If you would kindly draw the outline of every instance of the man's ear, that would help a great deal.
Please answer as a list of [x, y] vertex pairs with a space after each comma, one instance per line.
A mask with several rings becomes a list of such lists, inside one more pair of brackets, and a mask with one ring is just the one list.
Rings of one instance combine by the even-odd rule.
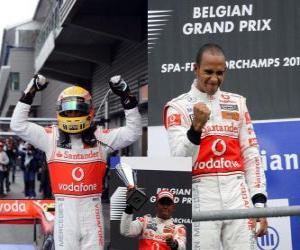
[[194, 72], [195, 74], [198, 69], [199, 67], [196, 62], [195, 64], [194, 62], [193, 66]]

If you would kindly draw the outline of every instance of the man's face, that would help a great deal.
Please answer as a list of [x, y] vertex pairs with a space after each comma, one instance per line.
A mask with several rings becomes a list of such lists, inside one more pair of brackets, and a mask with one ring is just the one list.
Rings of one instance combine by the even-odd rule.
[[175, 205], [174, 205], [173, 201], [168, 198], [162, 198], [157, 202], [156, 203], [156, 209], [157, 217], [158, 217], [165, 220], [170, 219], [175, 209]]
[[209, 51], [207, 51], [203, 53], [201, 63], [200, 65], [196, 64], [194, 66], [194, 70], [196, 75], [197, 81], [197, 88], [201, 91], [210, 95], [214, 95], [218, 88], [222, 83], [224, 79], [226, 67], [225, 59], [224, 55], [220, 54], [213, 54]]

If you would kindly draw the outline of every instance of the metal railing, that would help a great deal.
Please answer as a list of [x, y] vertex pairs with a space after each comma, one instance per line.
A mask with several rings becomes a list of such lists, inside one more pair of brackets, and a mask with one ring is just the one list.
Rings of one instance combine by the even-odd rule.
[[193, 221], [205, 221], [228, 220], [238, 219], [253, 218], [274, 217], [295, 216], [300, 216], [300, 206], [286, 206], [284, 207], [278, 207], [258, 208], [242, 209], [220, 210], [208, 211], [198, 212], [193, 214]]
[[[28, 118], [28, 121], [33, 122], [35, 122], [39, 124], [55, 124], [57, 123], [57, 119], [55, 118]], [[0, 124], [9, 124], [11, 120], [11, 117], [0, 117]]]
[[[57, 125], [57, 118], [43, 118], [31, 117], [33, 118], [28, 118], [29, 123], [30, 122], [33, 122], [43, 126]], [[11, 136], [15, 135], [15, 133], [11, 131], [6, 131], [10, 129], [6, 129], [5, 131], [1, 131], [1, 125], [9, 125], [11, 120], [11, 117], [0, 117], [0, 136]], [[93, 121], [99, 124], [99, 123], [103, 122], [103, 120], [99, 118], [98, 119], [94, 119]]]

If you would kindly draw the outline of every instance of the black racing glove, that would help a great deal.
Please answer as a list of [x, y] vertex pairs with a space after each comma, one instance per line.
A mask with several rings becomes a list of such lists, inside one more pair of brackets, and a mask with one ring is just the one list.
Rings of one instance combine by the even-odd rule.
[[21, 102], [31, 105], [37, 91], [40, 91], [46, 88], [48, 84], [48, 82], [46, 78], [44, 76], [36, 74], [31, 80], [28, 84], [22, 95], [20, 99]]
[[168, 237], [170, 238], [166, 238], [166, 243], [171, 249], [172, 250], [177, 250], [178, 248], [178, 244], [177, 240], [172, 239], [174, 238]]
[[200, 145], [201, 135], [201, 133], [200, 133], [194, 129], [193, 124], [187, 132], [187, 137], [191, 143], [192, 142], [195, 145]]
[[133, 214], [133, 207], [131, 205], [127, 204], [124, 211], [126, 214]]
[[111, 77], [109, 81], [110, 89], [111, 87], [112, 92], [119, 96], [120, 96], [122, 105], [123, 105], [124, 109], [131, 109], [137, 106], [138, 104], [137, 100], [135, 96], [131, 95], [130, 90], [128, 85], [120, 75], [116, 75], [116, 76]]
[[267, 198], [264, 194], [260, 193], [255, 194], [252, 198], [251, 198], [254, 205], [257, 203], [266, 204], [267, 200]]

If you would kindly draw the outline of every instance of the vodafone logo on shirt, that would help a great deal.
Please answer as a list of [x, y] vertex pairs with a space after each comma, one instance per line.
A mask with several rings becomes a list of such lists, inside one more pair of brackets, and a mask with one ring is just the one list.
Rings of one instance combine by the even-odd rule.
[[[237, 139], [224, 136], [209, 136], [202, 139], [198, 156], [193, 166], [193, 175], [207, 174], [214, 173], [221, 173], [237, 171], [243, 171], [243, 166], [241, 158], [241, 154], [239, 145], [239, 141]], [[201, 145], [206, 145], [202, 148]]]
[[102, 180], [106, 170], [106, 164], [101, 162], [91, 162], [73, 165], [72, 163], [58, 162], [50, 162], [49, 167], [51, 178], [51, 183], [53, 190], [53, 194], [78, 195], [86, 195], [98, 193], [101, 193], [102, 189]]
[[71, 184], [59, 184], [59, 190], [61, 191], [78, 192], [87, 192], [96, 191], [97, 189], [97, 184], [87, 184], [79, 183], [81, 184], [76, 184], [72, 182]]
[[76, 181], [82, 181], [84, 177], [84, 172], [82, 168], [78, 167], [77, 167], [73, 169], [72, 172], [72, 178]]
[[212, 145], [212, 151], [215, 155], [219, 156], [224, 154], [226, 150], [226, 144], [222, 139], [218, 139], [214, 141]]
[[[213, 169], [213, 170], [220, 169], [220, 171], [214, 171], [214, 172], [223, 172], [227, 172], [234, 171], [241, 166], [238, 161], [230, 160], [228, 160], [222, 157], [222, 158], [215, 160], [212, 158], [205, 162], [198, 162], [193, 166], [193, 170], [203, 170], [207, 169], [208, 170]], [[223, 169], [227, 169], [227, 171], [221, 170]], [[208, 172], [213, 172], [211, 171]]]
[[[63, 191], [78, 192], [83, 192], [96, 191], [97, 189], [97, 184], [90, 184], [76, 183], [76, 184], [73, 182], [69, 184], [59, 184], [59, 189]], [[84, 178], [85, 177], [84, 170], [80, 167], [76, 167], [71, 171], [71, 175], [74, 181], [79, 182], [81, 182]]]

